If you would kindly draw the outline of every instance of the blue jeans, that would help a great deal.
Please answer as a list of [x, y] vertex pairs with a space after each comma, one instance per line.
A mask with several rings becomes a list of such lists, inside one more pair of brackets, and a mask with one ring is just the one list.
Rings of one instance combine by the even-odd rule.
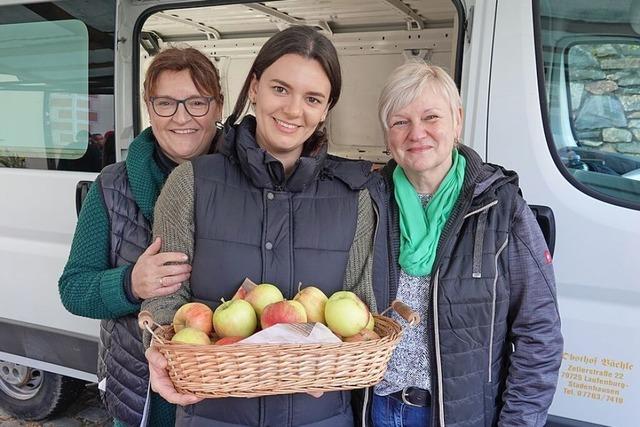
[[408, 405], [392, 396], [379, 396], [374, 393], [372, 404], [372, 419], [374, 427], [429, 427], [431, 418], [431, 407], [417, 407]]

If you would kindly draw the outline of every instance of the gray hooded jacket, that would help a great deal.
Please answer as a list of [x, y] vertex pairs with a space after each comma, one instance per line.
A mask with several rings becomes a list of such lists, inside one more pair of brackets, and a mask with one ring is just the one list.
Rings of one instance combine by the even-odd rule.
[[[458, 201], [441, 235], [431, 276], [430, 315], [426, 320], [431, 326], [431, 360], [433, 384], [432, 397], [432, 426], [462, 427], [491, 426], [544, 426], [557, 383], [563, 345], [551, 257], [535, 217], [520, 194], [517, 175], [498, 166], [483, 163], [478, 155], [468, 147], [458, 148], [466, 160], [465, 180]], [[397, 206], [393, 194], [392, 172], [396, 165], [392, 162], [382, 171], [389, 188], [390, 261], [390, 295], [396, 295], [399, 272], [398, 258], [400, 237]]]

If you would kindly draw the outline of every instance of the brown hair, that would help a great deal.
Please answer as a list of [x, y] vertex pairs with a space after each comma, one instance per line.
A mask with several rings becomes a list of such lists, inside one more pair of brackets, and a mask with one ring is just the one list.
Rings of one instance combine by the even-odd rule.
[[153, 95], [158, 78], [163, 71], [173, 71], [178, 72], [184, 70], [188, 70], [193, 81], [199, 92], [204, 95], [213, 96], [218, 103], [222, 104], [223, 100], [223, 95], [221, 91], [220, 78], [217, 69], [207, 56], [195, 48], [190, 47], [184, 48], [172, 47], [164, 50], [157, 54], [153, 59], [146, 73], [143, 87], [144, 89], [144, 99], [147, 100]]

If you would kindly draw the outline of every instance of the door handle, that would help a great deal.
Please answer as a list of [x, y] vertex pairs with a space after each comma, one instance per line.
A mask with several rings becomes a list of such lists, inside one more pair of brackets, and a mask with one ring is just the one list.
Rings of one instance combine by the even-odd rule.
[[549, 206], [535, 205], [529, 205], [530, 209], [532, 210], [544, 236], [548, 249], [553, 257], [554, 252], [556, 231], [555, 228], [555, 218], [552, 210]]
[[79, 215], [83, 202], [87, 195], [91, 185], [93, 181], [79, 181], [76, 186], [75, 200], [76, 208], [76, 214]]

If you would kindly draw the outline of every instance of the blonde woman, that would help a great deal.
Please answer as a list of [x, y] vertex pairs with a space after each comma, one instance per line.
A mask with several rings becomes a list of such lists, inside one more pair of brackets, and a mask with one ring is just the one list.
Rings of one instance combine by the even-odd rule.
[[533, 214], [521, 196], [516, 173], [483, 162], [475, 152], [460, 142], [463, 116], [460, 97], [453, 81], [443, 69], [423, 62], [410, 62], [396, 69], [388, 79], [379, 99], [379, 117], [393, 158], [382, 171], [389, 188], [390, 246], [390, 293], [419, 312], [423, 320], [418, 326], [407, 329], [393, 355], [383, 381], [375, 386], [371, 414], [374, 426], [540, 426], [544, 425], [556, 386], [563, 345], [551, 257]]

